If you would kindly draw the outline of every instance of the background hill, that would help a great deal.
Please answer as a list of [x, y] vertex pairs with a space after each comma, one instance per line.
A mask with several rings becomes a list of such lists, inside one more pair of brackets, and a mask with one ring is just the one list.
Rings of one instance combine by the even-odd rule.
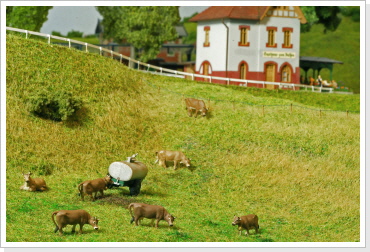
[[[360, 136], [359, 95], [347, 95], [269, 90], [213, 85], [174, 78], [157, 76], [129, 69], [116, 61], [96, 55], [7, 34], [6, 47], [7, 66], [6, 155], [6, 242], [254, 242], [358, 242], [360, 238]], [[126, 187], [107, 190], [104, 197], [95, 202], [81, 201], [77, 194], [77, 186], [80, 182], [105, 176], [112, 162], [123, 160], [135, 153], [139, 153], [137, 159], [148, 165], [149, 173], [143, 182], [141, 194], [131, 198]], [[84, 108], [78, 113], [79, 121], [56, 122], [36, 117], [28, 113], [27, 98], [44, 88], [52, 92], [63, 90], [84, 101]], [[53, 232], [54, 227], [50, 217], [54, 210], [83, 208], [101, 219], [99, 232], [95, 232], [88, 226], [84, 226], [85, 235], [70, 235], [71, 225], [65, 229], [67, 235], [60, 237]], [[127, 207], [131, 201], [162, 205], [177, 218], [173, 228], [169, 228], [161, 221], [159, 229], [152, 228], [146, 219], [139, 228], [129, 224], [130, 216]], [[162, 149], [181, 150], [192, 160], [192, 168], [165, 169], [155, 164], [155, 152]], [[260, 219], [260, 234], [241, 237], [231, 223], [233, 215], [245, 215], [251, 213], [257, 214]], [[206, 118], [187, 117], [183, 97], [202, 97], [210, 106], [211, 114]], [[18, 190], [23, 183], [22, 172], [32, 171], [35, 177], [44, 177], [51, 190], [41, 193], [34, 193]]]
[[[334, 64], [333, 71], [333, 79], [337, 81], [338, 85], [350, 88], [354, 93], [360, 93], [360, 22], [353, 21], [351, 17], [344, 16], [336, 31], [332, 32], [323, 33], [324, 27], [323, 25], [314, 25], [308, 33], [301, 33], [301, 48], [300, 56], [310, 56], [331, 58], [343, 62], [343, 64]], [[327, 69], [323, 69], [320, 73], [323, 79], [330, 80], [330, 71]], [[309, 70], [308, 76], [312, 75], [312, 70]]]

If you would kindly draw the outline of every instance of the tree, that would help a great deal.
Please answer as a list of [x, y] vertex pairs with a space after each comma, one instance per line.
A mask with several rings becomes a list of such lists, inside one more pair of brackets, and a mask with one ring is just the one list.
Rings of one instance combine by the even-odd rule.
[[177, 6], [101, 6], [96, 7], [99, 13], [103, 16], [102, 25], [104, 30], [103, 37], [107, 39], [113, 39], [114, 41], [119, 43], [124, 41], [133, 45], [139, 56], [139, 60], [144, 62], [155, 58], [164, 42], [173, 40], [177, 38], [175, 26], [180, 20], [179, 11]]
[[12, 27], [22, 29], [39, 32], [42, 26], [47, 20], [49, 10], [53, 8], [52, 6], [6, 6], [6, 25]]
[[341, 13], [341, 8], [337, 6], [302, 6], [300, 7], [306, 18], [307, 19], [307, 23], [301, 25], [301, 31], [304, 32], [308, 32], [314, 23], [315, 24], [323, 24], [324, 26], [324, 31], [322, 32], [326, 33], [329, 29], [329, 31], [335, 31], [339, 25], [341, 21], [341, 18], [337, 15]]

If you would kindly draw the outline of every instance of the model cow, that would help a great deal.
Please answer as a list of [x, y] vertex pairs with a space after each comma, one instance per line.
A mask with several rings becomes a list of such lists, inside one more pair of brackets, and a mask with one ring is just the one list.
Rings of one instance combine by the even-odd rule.
[[[62, 229], [68, 225], [73, 225], [72, 230], [72, 234], [73, 232], [74, 234], [76, 225], [79, 224], [80, 228], [79, 233], [81, 234], [83, 233], [82, 229], [84, 225], [85, 224], [89, 224], [95, 229], [93, 230], [98, 230], [98, 223], [99, 219], [97, 217], [93, 217], [86, 211], [81, 209], [79, 210], [64, 210], [56, 211], [52, 213], [51, 217], [56, 227], [55, 228], [54, 232], [57, 232], [59, 229], [59, 234], [63, 236], [63, 231]], [[54, 216], [56, 216], [56, 221], [54, 217]]]
[[110, 175], [106, 175], [104, 178], [100, 178], [93, 180], [88, 180], [83, 182], [78, 185], [79, 195], [80, 195], [82, 200], [84, 201], [84, 196], [89, 194], [93, 202], [96, 200], [97, 193], [100, 192], [101, 196], [105, 196], [103, 191], [107, 189], [109, 185], [113, 183], [111, 179]]
[[208, 111], [203, 100], [199, 100], [194, 98], [185, 98], [186, 108], [188, 112], [189, 117], [190, 117], [194, 114], [196, 118], [199, 112], [202, 116], [206, 116]]
[[168, 161], [174, 163], [174, 168], [176, 171], [178, 163], [179, 164], [183, 164], [187, 167], [189, 167], [191, 166], [190, 161], [190, 159], [186, 157], [184, 153], [180, 151], [172, 151], [166, 150], [162, 150], [158, 152], [156, 152], [157, 158], [155, 162], [156, 163], [160, 162], [159, 163], [159, 165], [165, 167], [163, 168], [167, 168], [166, 162]]
[[31, 178], [32, 173], [30, 172], [23, 174], [24, 179], [25, 183], [20, 188], [21, 190], [32, 191], [32, 192], [37, 191], [43, 191], [47, 190], [47, 188], [45, 180], [41, 178]]
[[141, 203], [131, 203], [128, 207], [130, 213], [132, 217], [132, 218], [130, 222], [132, 224], [134, 221], [136, 226], [138, 226], [140, 221], [145, 218], [150, 219], [152, 219], [152, 225], [155, 219], [156, 220], [155, 227], [158, 228], [158, 225], [159, 221], [163, 220], [167, 221], [167, 222], [169, 226], [173, 226], [173, 223], [175, 219], [175, 217], [170, 214], [163, 206], [156, 205], [152, 205]]
[[250, 235], [249, 230], [253, 228], [254, 228], [256, 233], [258, 233], [259, 226], [258, 221], [258, 216], [253, 214], [247, 214], [249, 215], [238, 217], [239, 216], [234, 216], [234, 219], [232, 223], [233, 226], [236, 225], [238, 226], [239, 234], [240, 236], [242, 231], [244, 228], [246, 231], [245, 235]]

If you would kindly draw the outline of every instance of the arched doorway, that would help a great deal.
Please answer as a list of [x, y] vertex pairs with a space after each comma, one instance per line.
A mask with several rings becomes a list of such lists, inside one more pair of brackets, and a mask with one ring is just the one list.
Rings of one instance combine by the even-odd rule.
[[[275, 82], [275, 79], [276, 65], [272, 63], [267, 63], [265, 67], [265, 74], [266, 78], [265, 79], [266, 81]], [[274, 89], [275, 87], [275, 85], [271, 84], [266, 84], [266, 88], [269, 89]]]

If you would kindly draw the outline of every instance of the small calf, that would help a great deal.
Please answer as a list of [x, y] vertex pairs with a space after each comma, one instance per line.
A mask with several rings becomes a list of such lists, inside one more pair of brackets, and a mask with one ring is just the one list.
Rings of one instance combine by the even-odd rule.
[[186, 157], [184, 153], [180, 151], [172, 151], [166, 150], [162, 150], [158, 152], [156, 152], [157, 158], [155, 162], [156, 163], [160, 162], [159, 163], [159, 165], [165, 167], [163, 168], [167, 168], [166, 162], [168, 161], [170, 162], [174, 162], [174, 168], [176, 171], [178, 163], [179, 164], [183, 164], [187, 167], [189, 167], [191, 166], [190, 161], [190, 159]]
[[[84, 224], [90, 224], [96, 230], [98, 230], [98, 223], [99, 219], [96, 217], [92, 217], [87, 211], [83, 210], [59, 210], [61, 211], [56, 211], [52, 213], [51, 217], [56, 227], [55, 228], [54, 232], [57, 232], [59, 229], [59, 234], [63, 236], [63, 231], [62, 229], [68, 225], [73, 225], [72, 230], [72, 234], [73, 232], [74, 234], [76, 225], [79, 224], [80, 228], [79, 233], [81, 234], [83, 233], [82, 229]], [[56, 220], [55, 222], [54, 216], [56, 216]]]
[[192, 98], [185, 98], [186, 108], [188, 112], [189, 117], [191, 117], [194, 113], [194, 117], [198, 117], [197, 116], [199, 112], [202, 116], [206, 116], [208, 111], [205, 104], [203, 100], [196, 99]]
[[43, 191], [47, 190], [47, 188], [45, 180], [40, 178], [31, 178], [32, 173], [30, 172], [23, 174], [24, 179], [25, 183], [20, 188], [21, 190], [32, 191], [32, 192], [37, 191]]
[[[105, 196], [104, 195], [103, 191], [107, 189], [109, 184], [112, 184], [113, 182], [111, 179], [110, 175], [106, 175], [104, 178], [100, 178], [93, 180], [88, 180], [83, 182], [78, 185], [78, 189], [81, 197], [84, 202], [84, 195], [86, 194], [91, 196], [92, 201], [95, 201], [98, 192], [100, 192], [101, 196]], [[94, 197], [93, 195], [94, 192]]]
[[[135, 220], [135, 225], [138, 226], [140, 221], [144, 218], [152, 219], [152, 223], [153, 223], [155, 219], [156, 221], [155, 227], [158, 228], [158, 224], [160, 220], [164, 220], [168, 222], [169, 226], [173, 226], [173, 223], [175, 219], [175, 217], [170, 214], [163, 206], [154, 205], [150, 205], [142, 203], [131, 203], [128, 207], [129, 210], [132, 217], [132, 218], [130, 222], [132, 224]], [[132, 211], [133, 208], [133, 213]]]
[[234, 219], [232, 223], [233, 226], [238, 225], [239, 235], [241, 235], [242, 230], [245, 229], [246, 231], [245, 235], [250, 235], [249, 230], [253, 228], [255, 229], [255, 233], [258, 233], [259, 226], [258, 221], [258, 216], [253, 214], [249, 214], [249, 215], [238, 217], [239, 216], [234, 216]]

